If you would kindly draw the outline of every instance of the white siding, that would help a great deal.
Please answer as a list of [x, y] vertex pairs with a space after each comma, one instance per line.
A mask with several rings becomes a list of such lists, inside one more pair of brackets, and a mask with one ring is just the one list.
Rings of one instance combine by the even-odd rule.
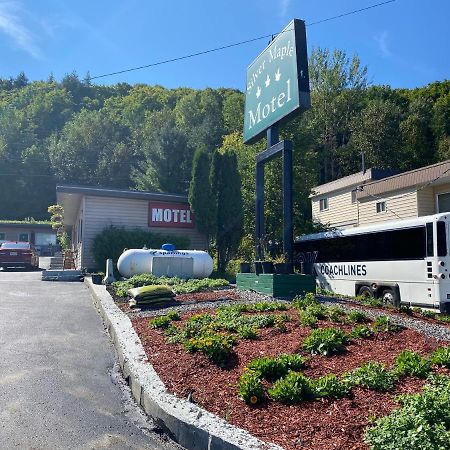
[[[360, 216], [359, 225], [364, 225], [393, 220], [416, 217], [418, 216], [417, 192], [408, 190], [409, 191], [400, 191], [378, 198], [360, 202], [359, 207]], [[376, 203], [380, 202], [385, 201], [386, 205], [386, 212], [376, 213]]]
[[195, 229], [182, 229], [157, 227], [149, 228], [148, 223], [149, 202], [145, 200], [140, 200], [121, 198], [96, 197], [86, 196], [84, 199], [84, 220], [82, 260], [81, 263], [82, 267], [96, 267], [91, 251], [93, 240], [97, 234], [101, 233], [106, 227], [113, 225], [117, 227], [124, 227], [128, 229], [145, 229], [160, 234], [167, 234], [175, 236], [186, 236], [190, 241], [190, 249], [206, 250], [206, 238]]
[[436, 207], [436, 200], [434, 192], [432, 187], [429, 187], [422, 189], [417, 192], [418, 210], [418, 216], [423, 216], [435, 214], [437, 212]]
[[[353, 187], [349, 190], [332, 193], [318, 197], [312, 198], [312, 218], [314, 222], [319, 222], [325, 225], [338, 228], [349, 228], [357, 225], [358, 219], [358, 207], [357, 202], [352, 203], [352, 194], [351, 190], [355, 188]], [[326, 210], [320, 211], [320, 200], [324, 198], [328, 198], [328, 209]]]

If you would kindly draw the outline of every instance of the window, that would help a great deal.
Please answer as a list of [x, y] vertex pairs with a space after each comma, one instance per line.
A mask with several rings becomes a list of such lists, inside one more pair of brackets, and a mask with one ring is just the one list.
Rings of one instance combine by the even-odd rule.
[[371, 261], [406, 260], [424, 259], [426, 255], [427, 239], [431, 236], [426, 236], [425, 227], [420, 225], [420, 227], [383, 231], [364, 234], [329, 238], [311, 241], [302, 241], [295, 244], [296, 251], [305, 253], [312, 252], [317, 252], [317, 256], [316, 263]]
[[19, 239], [17, 239], [21, 242], [28, 242], [29, 240], [29, 234], [27, 233], [20, 233], [19, 235]]
[[324, 199], [320, 199], [320, 211], [328, 210], [328, 198], [322, 198]]
[[2, 240], [6, 240], [6, 233], [2, 232], [0, 232], [0, 241]]
[[427, 256], [434, 256], [433, 237], [433, 223], [429, 222], [431, 223], [426, 223], [426, 240], [427, 252]]
[[380, 202], [377, 202], [376, 205], [376, 211], [377, 213], [381, 213], [386, 211], [386, 202], [384, 201]]
[[438, 212], [441, 213], [446, 212], [450, 212], [450, 193], [447, 193], [443, 194], [439, 194], [438, 197]]
[[447, 243], [445, 227], [445, 223], [441, 221], [437, 221], [437, 252], [438, 256], [447, 256]]
[[356, 203], [356, 198], [357, 190], [355, 189], [356, 190], [351, 191], [351, 202], [352, 204]]

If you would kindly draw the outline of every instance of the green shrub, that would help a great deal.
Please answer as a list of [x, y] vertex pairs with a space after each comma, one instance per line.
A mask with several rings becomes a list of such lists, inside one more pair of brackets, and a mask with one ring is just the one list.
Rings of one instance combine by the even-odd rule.
[[232, 336], [222, 333], [209, 332], [196, 337], [192, 337], [184, 341], [183, 345], [187, 351], [192, 352], [200, 351], [215, 363], [220, 366], [224, 366], [232, 352], [234, 342], [234, 338]]
[[431, 365], [429, 361], [421, 356], [415, 352], [409, 350], [405, 350], [397, 356], [394, 365], [394, 370], [397, 375], [401, 376], [405, 375], [414, 376], [421, 378], [425, 378], [431, 370]]
[[341, 308], [337, 307], [330, 307], [326, 309], [326, 313], [327, 317], [330, 321], [335, 323], [339, 323], [343, 322], [343, 318], [347, 315], [345, 313]]
[[168, 328], [171, 324], [172, 320], [168, 315], [162, 315], [164, 316], [159, 316], [149, 321], [149, 326], [152, 328], [160, 328], [164, 329]]
[[327, 310], [324, 306], [317, 302], [317, 303], [310, 304], [299, 310], [300, 323], [302, 326], [306, 326], [314, 328], [319, 320], [327, 319]]
[[369, 389], [379, 391], [385, 391], [389, 390], [394, 386], [396, 379], [395, 375], [386, 369], [383, 364], [376, 362], [370, 361], [363, 364], [358, 368], [350, 372], [345, 373], [342, 380], [352, 386], [360, 386]]
[[276, 381], [271, 388], [268, 389], [269, 396], [275, 400], [279, 401], [286, 404], [294, 404], [299, 403], [307, 399], [313, 398], [314, 395], [310, 380], [304, 375], [298, 372], [290, 371], [286, 376]]
[[206, 313], [199, 313], [201, 314], [196, 314], [192, 316], [184, 323], [183, 330], [186, 338], [196, 337], [205, 333], [206, 332], [210, 331], [212, 323], [214, 319], [210, 314]]
[[261, 381], [261, 375], [259, 372], [251, 370], [246, 370], [241, 376], [238, 382], [238, 391], [239, 395], [247, 404], [251, 405], [255, 405], [260, 403], [264, 401], [265, 397], [265, 393], [263, 385]]
[[314, 396], [319, 397], [338, 398], [342, 398], [349, 395], [351, 388], [349, 384], [341, 381], [339, 379], [335, 374], [329, 374], [316, 379], [311, 382]]
[[366, 321], [367, 319], [367, 315], [361, 311], [353, 310], [347, 314], [347, 321], [351, 323], [362, 323]]
[[373, 330], [377, 332], [396, 332], [401, 331], [402, 327], [393, 323], [391, 318], [387, 316], [378, 316], [373, 323]]
[[177, 311], [173, 310], [171, 310], [165, 315], [168, 317], [173, 321], [179, 321], [180, 319], [180, 317]]
[[438, 348], [432, 353], [431, 358], [431, 363], [436, 365], [445, 367], [450, 368], [450, 346], [445, 346], [447, 347], [440, 347]]
[[291, 321], [291, 317], [287, 314], [277, 314], [279, 315], [275, 315], [274, 322], [274, 327], [279, 331], [283, 333], [287, 331], [286, 324], [287, 322]]
[[350, 338], [354, 339], [363, 338], [367, 338], [371, 337], [374, 333], [374, 331], [369, 327], [364, 325], [361, 325], [354, 327], [348, 335]]
[[107, 259], [112, 258], [115, 264], [125, 248], [132, 249], [139, 249], [145, 246], [148, 248], [159, 249], [163, 243], [172, 242], [176, 247], [181, 249], [189, 247], [189, 239], [184, 236], [163, 235], [148, 231], [139, 229], [131, 230], [120, 227], [110, 226], [95, 236], [92, 249], [93, 255], [98, 269], [104, 269]]
[[252, 340], [257, 339], [257, 328], [247, 324], [243, 324], [238, 327], [237, 330], [238, 337], [242, 339], [250, 339]]
[[436, 318], [436, 313], [433, 311], [422, 309], [421, 314], [423, 317], [430, 318]]
[[450, 448], [450, 378], [439, 376], [431, 379], [429, 384], [424, 387], [424, 392], [417, 394], [399, 395], [398, 400], [402, 407], [394, 410], [390, 415], [378, 419], [373, 426], [366, 430], [364, 440], [375, 450], [410, 450], [414, 449], [435, 450], [442, 450]]
[[292, 307], [296, 308], [297, 309], [304, 309], [308, 306], [313, 305], [320, 305], [320, 302], [316, 299], [314, 294], [312, 293], [306, 293], [304, 297], [303, 297], [299, 295], [295, 296], [292, 302]]
[[303, 344], [303, 348], [313, 354], [320, 354], [326, 356], [330, 355], [334, 353], [339, 353], [343, 351], [348, 340], [345, 334], [342, 330], [334, 328], [315, 329], [307, 336]]
[[371, 297], [358, 297], [358, 301], [367, 306], [376, 307], [380, 307], [384, 306], [383, 302], [379, 299], [378, 299]]
[[263, 357], [252, 360], [248, 365], [249, 369], [260, 373], [262, 377], [271, 382], [275, 381], [284, 376], [290, 371], [297, 371], [305, 366], [304, 365], [307, 358], [297, 354], [282, 354], [277, 357]]

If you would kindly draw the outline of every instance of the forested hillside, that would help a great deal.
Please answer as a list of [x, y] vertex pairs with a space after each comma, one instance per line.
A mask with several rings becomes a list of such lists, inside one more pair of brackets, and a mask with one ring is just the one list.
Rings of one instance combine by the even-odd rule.
[[[24, 73], [12, 79], [0, 79], [0, 218], [47, 218], [46, 207], [55, 202], [55, 186], [59, 183], [129, 188], [187, 194], [195, 149], [203, 148], [210, 152], [219, 147], [235, 149], [242, 178], [246, 234], [253, 232], [255, 154], [264, 147], [265, 142], [249, 147], [242, 144], [244, 94], [233, 89], [166, 89], [160, 86], [118, 84], [100, 87], [71, 73], [58, 82], [52, 76], [46, 81], [28, 82]], [[310, 57], [310, 76], [312, 92], [312, 109], [286, 126], [280, 136], [294, 140], [295, 206], [296, 234], [308, 227], [310, 211], [308, 195], [311, 187], [361, 170], [361, 151], [365, 154], [366, 166], [407, 170], [450, 158], [450, 81], [437, 82], [425, 87], [411, 90], [369, 85], [370, 75], [357, 57], [348, 58], [344, 52], [316, 49]], [[281, 174], [279, 161], [275, 161], [268, 166], [266, 181], [267, 234], [274, 237], [281, 236]]]

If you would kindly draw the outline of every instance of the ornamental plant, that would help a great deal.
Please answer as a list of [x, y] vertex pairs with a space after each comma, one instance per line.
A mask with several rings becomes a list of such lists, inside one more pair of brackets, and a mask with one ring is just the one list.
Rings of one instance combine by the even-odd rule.
[[304, 341], [303, 348], [312, 354], [320, 354], [326, 356], [333, 354], [340, 353], [345, 350], [345, 344], [349, 341], [346, 335], [342, 330], [330, 327], [311, 331]]
[[342, 381], [334, 374], [328, 374], [315, 380], [312, 380], [311, 383], [314, 394], [315, 397], [342, 398], [347, 396], [350, 394], [351, 386], [347, 383]]
[[374, 332], [370, 327], [363, 325], [359, 325], [355, 327], [354, 327], [348, 335], [350, 339], [367, 338], [371, 337], [374, 333]]
[[361, 323], [366, 321], [367, 319], [367, 315], [360, 311], [354, 310], [348, 313], [346, 318], [347, 320], [347, 322], [354, 323]]
[[168, 315], [163, 315], [155, 318], [149, 321], [149, 326], [152, 328], [160, 328], [164, 329], [168, 328], [171, 324], [172, 320]]
[[389, 391], [394, 385], [396, 380], [396, 376], [385, 368], [383, 364], [374, 361], [370, 361], [363, 364], [358, 368], [350, 372], [345, 373], [342, 378], [344, 382], [352, 386], [360, 386], [369, 389], [379, 391]]
[[344, 317], [347, 315], [345, 313], [341, 308], [337, 307], [330, 307], [326, 309], [327, 318], [332, 322], [336, 323], [340, 323], [344, 321]]
[[258, 371], [252, 370], [246, 370], [241, 376], [238, 382], [238, 392], [240, 397], [248, 404], [253, 406], [259, 404], [265, 400], [265, 392], [264, 387], [261, 380], [261, 375]]
[[397, 357], [394, 364], [394, 370], [397, 375], [402, 376], [408, 375], [423, 378], [427, 377], [431, 370], [431, 364], [429, 360], [420, 356], [418, 353], [408, 350], [403, 350]]
[[210, 332], [196, 337], [192, 337], [184, 341], [183, 345], [186, 350], [190, 352], [194, 352], [199, 351], [206, 355], [208, 358], [218, 365], [223, 367], [226, 363], [233, 349], [234, 340], [233, 336], [222, 333]]
[[263, 378], [270, 382], [275, 381], [284, 376], [291, 370], [297, 371], [304, 367], [307, 358], [297, 354], [282, 354], [277, 357], [263, 357], [252, 360], [248, 365], [248, 369], [259, 372]]
[[294, 404], [299, 403], [305, 400], [313, 398], [314, 394], [310, 379], [301, 373], [293, 371], [290, 371], [286, 376], [276, 381], [271, 388], [268, 389], [268, 393], [271, 398], [286, 404]]
[[374, 331], [379, 332], [396, 332], [401, 331], [402, 327], [393, 323], [392, 322], [391, 318], [387, 316], [378, 316], [373, 323], [373, 327]]
[[390, 415], [378, 419], [373, 426], [367, 429], [363, 440], [375, 450], [406, 450], [415, 449], [438, 450], [450, 448], [450, 378], [446, 376], [432, 376], [424, 387], [424, 392], [417, 394], [409, 394], [398, 396], [397, 399], [402, 408], [394, 409]]
[[433, 352], [431, 356], [431, 360], [432, 364], [433, 364], [444, 367], [450, 368], [450, 346], [446, 346], [444, 347], [440, 347], [438, 348]]

